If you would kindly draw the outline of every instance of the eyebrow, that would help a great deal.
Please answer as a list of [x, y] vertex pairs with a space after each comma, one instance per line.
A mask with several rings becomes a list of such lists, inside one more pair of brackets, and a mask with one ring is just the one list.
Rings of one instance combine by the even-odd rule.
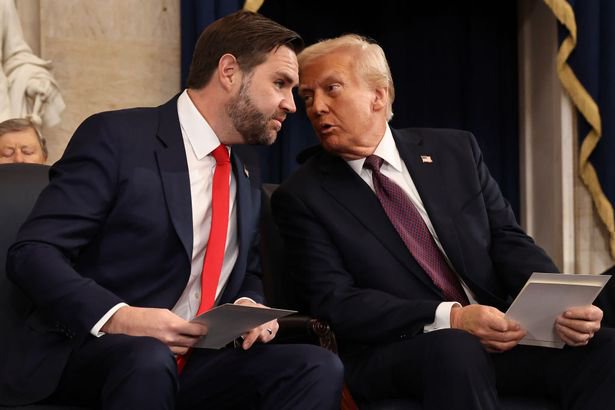
[[281, 71], [277, 72], [277, 76], [278, 75], [284, 79], [287, 83], [294, 84], [295, 86], [298, 84], [298, 80], [297, 78], [292, 76], [285, 72]]
[[[337, 72], [333, 72], [329, 74], [322, 80], [318, 81], [318, 85], [327, 84], [334, 82], [343, 83], [343, 81], [340, 76]], [[302, 92], [311, 91], [315, 88], [307, 85], [300, 85], [298, 91], [301, 95]]]

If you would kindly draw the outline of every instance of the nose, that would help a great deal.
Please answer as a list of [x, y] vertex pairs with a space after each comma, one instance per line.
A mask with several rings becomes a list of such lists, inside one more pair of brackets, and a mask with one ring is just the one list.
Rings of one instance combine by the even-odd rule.
[[287, 113], [292, 113], [296, 112], [296, 107], [293, 96], [292, 91], [289, 91], [286, 95], [282, 100], [280, 104], [281, 109], [285, 111]]
[[327, 112], [328, 112], [328, 106], [326, 101], [326, 97], [319, 92], [315, 92], [312, 98], [313, 98], [311, 109], [315, 115], [321, 115]]
[[13, 158], [13, 162], [16, 163], [24, 163], [26, 160], [25, 155], [23, 155], [18, 149], [14, 151]]

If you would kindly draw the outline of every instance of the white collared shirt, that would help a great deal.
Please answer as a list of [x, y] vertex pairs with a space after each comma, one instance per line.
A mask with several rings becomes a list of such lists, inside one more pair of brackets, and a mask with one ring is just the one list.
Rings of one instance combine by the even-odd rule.
[[[187, 320], [195, 318], [200, 302], [201, 294], [201, 273], [211, 225], [211, 209], [213, 176], [216, 165], [215, 159], [209, 154], [220, 145], [220, 141], [210, 126], [194, 105], [186, 90], [179, 97], [177, 103], [178, 113], [188, 166], [190, 182], [193, 230], [193, 245], [190, 276], [186, 288], [172, 310], [177, 315]], [[236, 181], [234, 175], [231, 171], [230, 181], [229, 221], [224, 259], [216, 293], [216, 305], [227, 283], [238, 256], [239, 248], [238, 241], [237, 224]]]
[[[401, 158], [391, 131], [387, 124], [385, 133], [379, 144], [376, 148], [373, 154], [383, 159], [384, 161], [380, 170], [382, 174], [389, 178], [400, 187], [412, 202], [426, 224], [436, 244], [441, 251], [450, 267], [454, 272], [454, 268], [444, 250], [409, 172], [404, 162]], [[425, 332], [446, 328], [450, 328], [450, 310], [455, 305], [460, 305], [456, 302], [441, 302], [436, 311], [434, 323], [424, 326]], [[346, 161], [351, 168], [360, 176], [371, 189], [375, 192], [371, 170], [363, 167], [366, 158]], [[471, 303], [476, 303], [472, 293], [459, 276], [462, 286]]]

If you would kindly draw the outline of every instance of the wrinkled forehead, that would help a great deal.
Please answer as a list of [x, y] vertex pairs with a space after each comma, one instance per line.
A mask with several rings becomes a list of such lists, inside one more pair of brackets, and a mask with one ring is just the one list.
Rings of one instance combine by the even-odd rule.
[[12, 143], [10, 144], [29, 145], [34, 145], [39, 146], [40, 144], [37, 133], [33, 128], [27, 128], [22, 130], [16, 131], [10, 131], [0, 136], [0, 144], [5, 144]]

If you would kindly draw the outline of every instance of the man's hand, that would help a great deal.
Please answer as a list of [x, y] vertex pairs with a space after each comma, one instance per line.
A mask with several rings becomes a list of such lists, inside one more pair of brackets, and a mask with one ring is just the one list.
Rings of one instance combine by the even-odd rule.
[[595, 306], [591, 305], [590, 306], [576, 307], [568, 309], [559, 316], [555, 322], [555, 328], [557, 333], [568, 346], [580, 346], [587, 345], [589, 341], [600, 328], [600, 323], [603, 316], [602, 310]]
[[[257, 340], [263, 343], [271, 342], [277, 333], [279, 325], [276, 319], [256, 327], [242, 335], [243, 339], [242, 348], [247, 351]], [[261, 304], [255, 303], [247, 299], [241, 299], [234, 303], [236, 304], [264, 308], [269, 308]]]
[[101, 329], [102, 332], [113, 334], [124, 334], [132, 336], [148, 336], [153, 337], [168, 345], [172, 352], [176, 354], [184, 354], [197, 342], [199, 338], [207, 333], [207, 327], [201, 324], [193, 323], [184, 320], [167, 309], [151, 308], [144, 308], [128, 306], [124, 306], [114, 313]]
[[517, 322], [510, 320], [500, 311], [495, 308], [488, 306], [474, 304], [463, 307], [455, 306], [451, 309], [450, 319], [452, 328], [465, 330], [478, 337], [485, 348], [491, 352], [501, 352], [506, 351], [516, 346], [521, 339], [525, 336], [526, 332]]

